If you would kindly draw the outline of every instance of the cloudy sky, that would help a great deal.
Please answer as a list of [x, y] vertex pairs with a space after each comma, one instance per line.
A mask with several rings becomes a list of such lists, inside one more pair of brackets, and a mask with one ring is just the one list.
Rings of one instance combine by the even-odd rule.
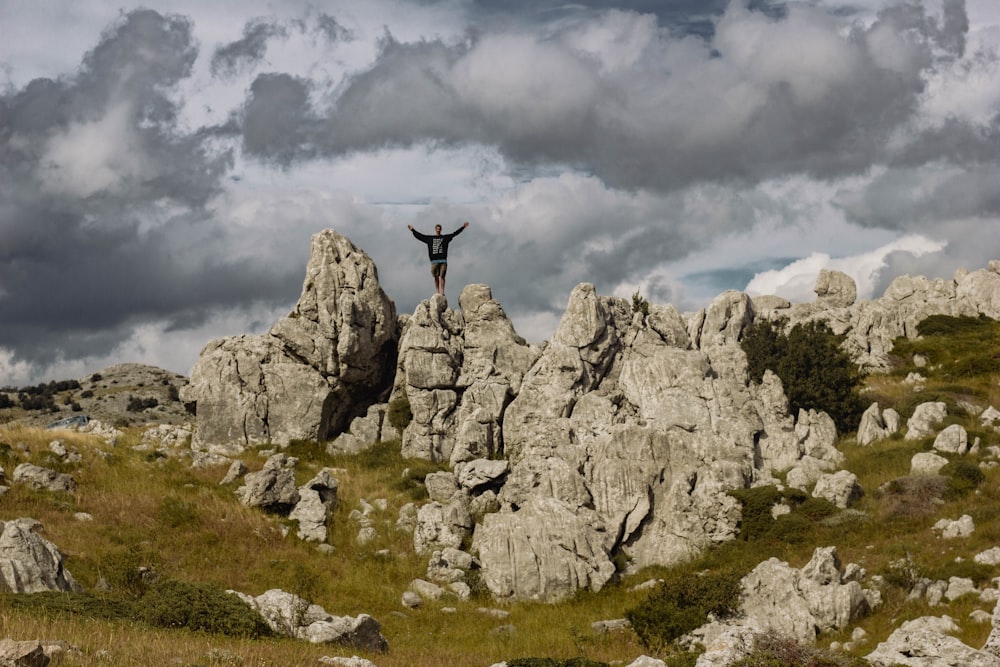
[[330, 226], [348, 236], [376, 260], [382, 285], [403, 313], [434, 292], [424, 249], [405, 229], [472, 226], [451, 245], [450, 299], [467, 283], [488, 283], [522, 335], [536, 342], [550, 337], [574, 284], [592, 281], [601, 294], [632, 295], [694, 311], [728, 288], [810, 301], [816, 273], [826, 266], [853, 274], [862, 297], [879, 296], [892, 278], [903, 273], [945, 277], [1000, 257], [1000, 7], [996, 0], [577, 0], [152, 0], [141, 6], [125, 0], [0, 0], [0, 386], [79, 377], [120, 361], [140, 361], [188, 374], [203, 344], [222, 335], [263, 332], [293, 306], [300, 293], [311, 234]]

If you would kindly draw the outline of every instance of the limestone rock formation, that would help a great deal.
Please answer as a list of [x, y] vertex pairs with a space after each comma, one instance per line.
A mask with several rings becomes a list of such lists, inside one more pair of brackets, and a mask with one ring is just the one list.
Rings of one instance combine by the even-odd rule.
[[523, 376], [536, 360], [539, 351], [517, 335], [509, 319], [486, 285], [469, 285], [464, 288], [459, 299], [461, 311], [449, 310], [445, 297], [438, 295], [421, 303], [405, 325], [401, 341], [393, 398], [408, 400], [414, 418], [403, 434], [403, 456], [456, 463], [490, 456], [503, 451], [500, 424], [507, 406], [520, 389]]
[[897, 666], [914, 667], [1000, 667], [1000, 657], [988, 650], [976, 650], [950, 635], [959, 631], [958, 625], [948, 616], [935, 617], [924, 617], [905, 622], [872, 652], [864, 658], [877, 667], [893, 667]]
[[64, 566], [63, 557], [58, 548], [40, 536], [42, 523], [30, 518], [21, 518], [8, 521], [0, 521], [0, 590], [21, 594], [45, 592], [61, 592], [80, 591], [80, 587]]
[[[741, 594], [736, 617], [723, 621], [712, 621], [692, 633], [692, 639], [709, 649], [707, 655], [715, 652], [736, 659], [752, 650], [752, 634], [773, 634], [789, 638], [806, 645], [813, 645], [818, 633], [842, 629], [869, 612], [878, 601], [878, 593], [864, 590], [858, 581], [847, 579], [834, 547], [816, 548], [810, 562], [798, 570], [775, 558], [762, 562], [741, 581]], [[699, 660], [699, 664], [729, 664]]]
[[283, 445], [294, 439], [326, 439], [346, 427], [348, 419], [361, 414], [389, 389], [398, 336], [398, 323], [393, 303], [378, 284], [377, 268], [369, 257], [345, 237], [330, 229], [314, 234], [301, 296], [289, 315], [275, 323], [267, 334], [235, 336], [214, 341], [206, 345], [192, 371], [190, 384], [181, 389], [181, 399], [196, 410], [197, 420], [192, 446], [229, 455], [239, 453], [245, 447], [271, 443]]

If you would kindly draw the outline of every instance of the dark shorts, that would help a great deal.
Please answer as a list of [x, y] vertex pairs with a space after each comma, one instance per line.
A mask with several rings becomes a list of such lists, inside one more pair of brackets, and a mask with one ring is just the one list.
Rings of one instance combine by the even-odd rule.
[[431, 272], [433, 277], [439, 278], [443, 278], [446, 276], [447, 268], [447, 263], [432, 263], [431, 266]]

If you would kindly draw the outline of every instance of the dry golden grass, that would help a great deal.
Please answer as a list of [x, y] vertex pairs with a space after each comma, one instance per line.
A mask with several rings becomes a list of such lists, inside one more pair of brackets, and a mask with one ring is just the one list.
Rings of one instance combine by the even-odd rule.
[[[66, 558], [66, 567], [88, 592], [126, 563], [148, 565], [166, 579], [220, 586], [256, 595], [275, 587], [300, 595], [338, 615], [370, 614], [379, 620], [391, 649], [385, 656], [342, 647], [318, 646], [285, 639], [247, 640], [147, 627], [137, 622], [101, 621], [60, 613], [7, 609], [0, 612], [0, 635], [20, 639], [64, 640], [82, 652], [62, 658], [66, 664], [136, 665], [315, 665], [321, 656], [361, 654], [381, 666], [487, 665], [517, 656], [588, 657], [599, 660], [629, 662], [644, 652], [633, 632], [626, 631], [597, 636], [590, 627], [594, 621], [619, 618], [644, 595], [620, 586], [600, 594], [583, 594], [559, 605], [519, 604], [502, 607], [511, 616], [500, 620], [479, 610], [498, 606], [490, 598], [446, 599], [412, 610], [401, 607], [401, 594], [413, 579], [426, 577], [427, 558], [413, 553], [411, 535], [394, 529], [400, 506], [412, 501], [419, 486], [401, 481], [404, 468], [428, 466], [391, 456], [386, 461], [304, 454], [297, 470], [297, 482], [304, 483], [324, 465], [338, 468], [339, 500], [331, 525], [334, 553], [327, 555], [294, 537], [295, 524], [238, 503], [233, 488], [218, 485], [226, 468], [192, 469], [184, 459], [165, 459], [131, 449], [140, 439], [133, 431], [115, 448], [91, 436], [7, 425], [0, 428], [0, 443], [25, 443], [29, 452], [16, 460], [52, 465], [47, 446], [55, 438], [81, 453], [83, 461], [69, 470], [80, 484], [73, 495], [32, 491], [18, 485], [0, 500], [0, 520], [29, 516], [42, 522], [46, 538], [58, 546]], [[379, 536], [365, 547], [354, 544], [358, 526], [348, 517], [351, 509], [383, 497], [388, 509], [372, 513]], [[244, 459], [251, 471], [261, 468], [265, 459], [250, 453]], [[90, 514], [92, 521], [80, 521], [78, 513]], [[2, 461], [10, 473], [16, 462]]]

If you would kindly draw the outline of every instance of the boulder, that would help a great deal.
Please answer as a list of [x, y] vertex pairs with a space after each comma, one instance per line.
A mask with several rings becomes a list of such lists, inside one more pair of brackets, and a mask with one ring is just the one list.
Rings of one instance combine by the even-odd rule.
[[236, 489], [242, 503], [251, 507], [257, 507], [280, 514], [288, 514], [300, 500], [300, 495], [295, 483], [294, 469], [298, 459], [279, 453], [268, 458], [261, 471], [245, 474], [244, 485]]
[[600, 591], [616, 571], [604, 547], [603, 527], [596, 514], [583, 510], [573, 511], [565, 504], [554, 498], [534, 498], [516, 512], [501, 512], [487, 515], [473, 537], [472, 551], [477, 553], [481, 564], [483, 581], [495, 598], [554, 602], [565, 599], [581, 589]]
[[394, 428], [390, 426], [387, 417], [388, 404], [380, 403], [369, 407], [367, 413], [363, 416], [354, 418], [350, 423], [348, 431], [339, 435], [328, 443], [326, 450], [328, 454], [357, 454], [385, 440], [390, 440], [398, 436]]
[[969, 449], [968, 436], [966, 429], [962, 426], [958, 424], [952, 424], [941, 431], [936, 437], [933, 444], [933, 449], [939, 452], [963, 455], [967, 453]]
[[455, 493], [447, 503], [433, 501], [420, 507], [417, 513], [417, 520], [414, 532], [414, 549], [419, 554], [428, 554], [436, 549], [459, 548], [468, 536], [472, 534], [474, 523], [468, 508], [468, 498], [461, 494]]
[[34, 489], [51, 491], [73, 493], [77, 488], [77, 482], [70, 474], [60, 473], [50, 469], [26, 463], [22, 463], [15, 468], [12, 477], [12, 483], [28, 486]]
[[46, 654], [43, 646], [37, 641], [19, 641], [8, 639], [0, 639], [0, 665], [12, 667], [47, 667], [50, 663], [50, 659]]
[[337, 617], [328, 613], [321, 607], [293, 594], [277, 589], [271, 589], [257, 597], [235, 592], [242, 600], [258, 612], [273, 631], [278, 634], [308, 641], [312, 643], [339, 644], [372, 651], [384, 652], [388, 650], [388, 644], [381, 632], [380, 625], [377, 620], [365, 613], [355, 617]]
[[862, 415], [861, 421], [857, 433], [857, 439], [859, 444], [867, 446], [878, 440], [884, 439], [899, 431], [900, 425], [900, 414], [891, 408], [881, 411], [877, 402], [870, 405]]
[[197, 418], [192, 447], [233, 456], [247, 447], [270, 443], [285, 445], [293, 439], [325, 440], [347, 427], [347, 420], [365, 409], [387, 391], [395, 361], [398, 327], [394, 304], [379, 286], [376, 266], [369, 257], [345, 237], [330, 229], [314, 234], [301, 296], [289, 315], [275, 323], [267, 334], [235, 336], [214, 341], [206, 345], [192, 371], [190, 383], [181, 389], [181, 399], [196, 412]]
[[920, 439], [934, 434], [938, 425], [947, 415], [947, 408], [945, 402], [925, 402], [916, 407], [913, 414], [907, 421], [907, 429], [904, 439], [909, 440]]
[[65, 566], [62, 554], [56, 546], [41, 537], [42, 523], [30, 518], [21, 518], [8, 521], [0, 521], [0, 590], [18, 594], [29, 594], [43, 592], [78, 592], [82, 590]]
[[959, 631], [958, 625], [948, 616], [935, 617], [923, 617], [905, 622], [864, 658], [877, 667], [1000, 667], [1000, 658], [987, 650], [976, 650], [950, 635]]
[[[692, 638], [719, 655], [741, 656], [752, 644], [752, 633], [775, 634], [793, 639], [801, 644], [812, 645], [819, 632], [842, 630], [871, 610], [868, 596], [858, 581], [846, 581], [834, 547], [816, 548], [810, 562], [799, 571], [774, 557], [763, 562], [741, 580], [741, 595], [736, 616], [725, 622], [713, 621], [692, 633]], [[725, 663], [699, 661], [699, 664], [720, 665]]]
[[327, 523], [336, 508], [339, 482], [333, 476], [333, 471], [327, 467], [318, 472], [316, 476], [304, 485], [298, 488], [299, 499], [290, 513], [289, 518], [298, 522], [299, 526], [297, 536], [303, 540], [313, 542], [325, 542], [327, 538]]
[[826, 499], [841, 509], [846, 508], [865, 494], [859, 484], [857, 477], [854, 473], [844, 470], [831, 474], [823, 474], [817, 481], [812, 493], [813, 497]]
[[914, 455], [911, 459], [911, 475], [932, 475], [936, 474], [948, 463], [948, 459], [933, 453], [927, 452], [921, 452]]
[[832, 308], [842, 308], [851, 306], [855, 303], [857, 295], [856, 283], [853, 278], [843, 272], [825, 269], [820, 269], [814, 289], [817, 296], [817, 302], [824, 306]]

